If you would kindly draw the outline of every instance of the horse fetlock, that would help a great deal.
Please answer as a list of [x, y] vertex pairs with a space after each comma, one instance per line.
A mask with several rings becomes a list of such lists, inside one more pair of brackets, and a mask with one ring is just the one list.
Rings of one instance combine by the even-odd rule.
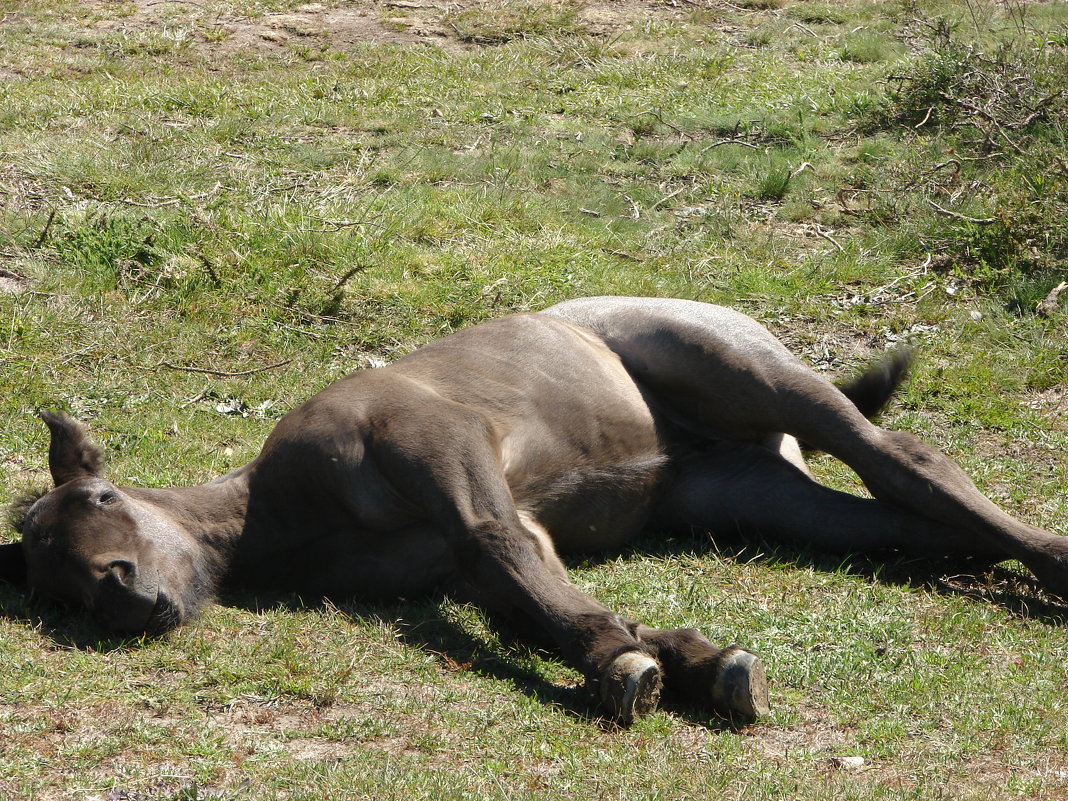
[[662, 685], [662, 671], [658, 662], [646, 654], [636, 651], [628, 651], [615, 658], [602, 675], [600, 682], [600, 693], [602, 706], [622, 725], [629, 725], [636, 720], [653, 713], [658, 706]]
[[741, 647], [732, 645], [724, 650], [718, 661], [718, 667], [712, 690], [713, 705], [718, 713], [736, 723], [750, 723], [770, 713], [770, 709], [767, 680], [761, 660], [755, 655]]

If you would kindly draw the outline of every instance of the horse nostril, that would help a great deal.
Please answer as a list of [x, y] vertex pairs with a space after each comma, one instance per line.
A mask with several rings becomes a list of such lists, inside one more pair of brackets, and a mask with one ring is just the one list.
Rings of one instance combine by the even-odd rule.
[[121, 559], [117, 559], [110, 562], [107, 566], [108, 573], [112, 575], [124, 584], [136, 575], [136, 567], [133, 562]]

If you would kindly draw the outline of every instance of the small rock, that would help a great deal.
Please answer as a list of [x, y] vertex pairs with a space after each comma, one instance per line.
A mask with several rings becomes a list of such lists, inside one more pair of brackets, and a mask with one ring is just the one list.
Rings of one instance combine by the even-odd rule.
[[833, 757], [827, 760], [828, 764], [835, 769], [847, 771], [854, 771], [862, 769], [866, 763], [865, 758], [858, 756], [846, 756], [844, 757]]

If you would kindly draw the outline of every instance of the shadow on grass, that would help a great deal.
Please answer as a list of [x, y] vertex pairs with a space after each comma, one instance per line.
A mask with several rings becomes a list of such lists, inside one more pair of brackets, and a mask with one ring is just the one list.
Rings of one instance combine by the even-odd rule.
[[25, 625], [51, 640], [56, 646], [92, 652], [106, 653], [126, 648], [137, 647], [154, 637], [121, 635], [107, 631], [97, 623], [83, 610], [61, 602], [39, 596], [20, 587], [0, 583], [0, 617]]
[[[988, 559], [961, 556], [925, 557], [894, 551], [865, 554], [833, 554], [782, 541], [772, 541], [756, 535], [711, 536], [700, 533], [688, 535], [641, 538], [625, 551], [597, 556], [593, 561], [620, 556], [640, 555], [667, 558], [683, 555], [700, 556], [714, 554], [725, 560], [746, 563], [780, 564], [803, 569], [841, 573], [862, 577], [869, 582], [920, 589], [949, 597], [963, 597], [1000, 607], [1016, 617], [1054, 625], [1068, 625], [1068, 604], [1045, 592], [1040, 583], [1023, 567], [1014, 568], [1014, 561], [993, 563]], [[591, 564], [588, 558], [567, 565]]]
[[[627, 549], [570, 560], [569, 569], [626, 556], [672, 557], [713, 555], [741, 563], [783, 564], [799, 568], [861, 576], [869, 582], [909, 587], [1000, 606], [1015, 616], [1052, 625], [1068, 625], [1068, 607], [1047, 596], [1035, 579], [1008, 566], [958, 557], [930, 559], [896, 554], [839, 556], [756, 537], [731, 536], [714, 539], [702, 534], [676, 536], [645, 536]], [[436, 656], [445, 671], [476, 673], [506, 684], [542, 704], [552, 706], [577, 719], [610, 730], [617, 725], [600, 714], [594, 695], [583, 685], [566, 686], [546, 679], [540, 667], [546, 659], [557, 659], [553, 648], [518, 618], [484, 617], [492, 639], [487, 639], [450, 617], [448, 605], [439, 598], [387, 603], [343, 602], [332, 607], [354, 620], [378, 622], [394, 629], [405, 644]], [[18, 587], [0, 584], [0, 616], [25, 624], [62, 647], [102, 653], [144, 645], [151, 638], [110, 635], [81, 610], [31, 594]], [[220, 598], [222, 604], [251, 611], [278, 609], [293, 611], [322, 608], [324, 602], [310, 602], [294, 594], [257, 594], [230, 592]], [[738, 729], [730, 722], [666, 696], [662, 705], [670, 712], [692, 724], [725, 731]]]

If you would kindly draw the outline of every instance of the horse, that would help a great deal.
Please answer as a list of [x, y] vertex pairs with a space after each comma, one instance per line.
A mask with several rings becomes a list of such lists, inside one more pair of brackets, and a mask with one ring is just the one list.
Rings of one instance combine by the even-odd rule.
[[[728, 308], [679, 299], [599, 297], [567, 301], [536, 313], [516, 314], [457, 331], [385, 366], [356, 372], [327, 387], [283, 417], [251, 463], [201, 486], [159, 489], [119, 487], [104, 477], [103, 454], [78, 423], [62, 413], [41, 412], [51, 434], [47, 461], [55, 487], [28, 506], [19, 541], [0, 547], [0, 576], [87, 608], [101, 624], [118, 631], [160, 633], [192, 620], [222, 585], [333, 597], [391, 598], [437, 592], [456, 593], [544, 638], [586, 678], [605, 714], [625, 725], [655, 710], [663, 690], [698, 708], [745, 724], [769, 713], [768, 683], [760, 657], [740, 645], [716, 646], [695, 629], [657, 629], [614, 613], [571, 582], [559, 554], [618, 548], [652, 523], [658, 529], [752, 530], [827, 551], [853, 553], [898, 549], [926, 555], [965, 555], [1022, 561], [1049, 592], [1068, 597], [1068, 539], [1020, 522], [990, 502], [952, 460], [908, 433], [883, 429], [871, 421], [906, 372], [908, 357], [897, 353], [840, 389], [807, 367], [755, 320]], [[807, 470], [801, 444], [830, 453], [853, 468], [874, 497], [865, 499], [819, 485]]]

